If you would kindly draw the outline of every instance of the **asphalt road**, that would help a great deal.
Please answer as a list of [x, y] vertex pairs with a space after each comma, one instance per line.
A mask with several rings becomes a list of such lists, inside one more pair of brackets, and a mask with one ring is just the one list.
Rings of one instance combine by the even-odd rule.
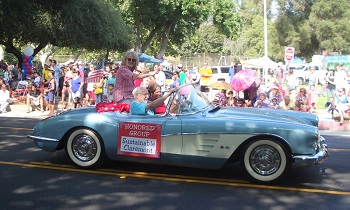
[[276, 185], [259, 185], [249, 182], [248, 178], [243, 173], [238, 164], [229, 165], [222, 169], [216, 171], [118, 162], [108, 161], [100, 170], [82, 170], [74, 167], [65, 155], [64, 151], [52, 153], [44, 151], [36, 147], [32, 141], [26, 138], [38, 119], [9, 118], [1, 117], [0, 125], [0, 209], [133, 209], [148, 210], [159, 209], [163, 210], [202, 209], [224, 210], [235, 209], [274, 209], [278, 210], [291, 209], [349, 209], [350, 199], [350, 166], [347, 161], [350, 157], [350, 133], [330, 132], [323, 132], [330, 149], [330, 158], [324, 163], [310, 168], [302, 169], [293, 168], [289, 178], [286, 182]]

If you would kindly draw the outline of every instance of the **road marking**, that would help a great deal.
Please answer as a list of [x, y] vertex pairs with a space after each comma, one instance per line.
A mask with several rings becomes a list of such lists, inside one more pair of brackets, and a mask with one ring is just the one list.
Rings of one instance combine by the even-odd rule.
[[103, 169], [99, 170], [92, 170], [80, 169], [65, 165], [57, 165], [45, 162], [20, 163], [0, 161], [0, 164], [5, 165], [22, 166], [20, 167], [36, 168], [57, 170], [92, 174], [117, 176], [124, 179], [128, 177], [161, 180], [179, 182], [194, 183], [203, 184], [220, 185], [236, 187], [240, 187], [253, 188], [273, 190], [288, 191], [292, 191], [308, 193], [315, 193], [337, 195], [341, 195], [350, 196], [350, 192], [342, 191], [327, 190], [317, 189], [299, 188], [289, 187], [271, 186], [254, 184], [248, 183], [237, 183], [230, 179], [217, 179], [192, 177], [188, 176], [173, 175], [161, 174], [142, 172], [133, 172]]

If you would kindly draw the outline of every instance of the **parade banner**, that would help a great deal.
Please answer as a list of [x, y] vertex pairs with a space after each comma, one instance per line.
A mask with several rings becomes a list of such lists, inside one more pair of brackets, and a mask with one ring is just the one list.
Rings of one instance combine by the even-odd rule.
[[160, 158], [161, 140], [161, 132], [162, 126], [158, 124], [139, 123], [129, 122], [123, 122], [119, 124], [118, 135], [118, 149], [117, 154], [141, 157], [156, 158]]

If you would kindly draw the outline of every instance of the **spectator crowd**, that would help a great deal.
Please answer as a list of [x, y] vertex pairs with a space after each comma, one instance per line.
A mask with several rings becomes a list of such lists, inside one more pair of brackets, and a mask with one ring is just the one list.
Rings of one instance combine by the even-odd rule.
[[[138, 87], [143, 87], [148, 91], [149, 101], [156, 100], [166, 94], [170, 88], [175, 89], [184, 84], [194, 84], [199, 90], [204, 82], [208, 85], [212, 73], [206, 62], [202, 68], [195, 67], [190, 71], [184, 68], [183, 64], [178, 64], [172, 74], [172, 79], [169, 84], [163, 71], [164, 66], [155, 63], [151, 69], [139, 64], [138, 56], [135, 52], [131, 51], [126, 53], [119, 63], [106, 64], [102, 70], [96, 68], [95, 64], [85, 64], [80, 61], [59, 66], [55, 59], [33, 68], [33, 73], [25, 78], [17, 64], [9, 65], [4, 62], [0, 62], [0, 113], [5, 112], [12, 99], [19, 93], [26, 97], [27, 111], [31, 112], [34, 106], [43, 112], [49, 111], [48, 115], [53, 115], [56, 102], [61, 103], [65, 109], [73, 109], [88, 105], [93, 105], [102, 102], [111, 102], [132, 104], [137, 96], [132, 92]], [[344, 120], [344, 115], [347, 110], [350, 75], [344, 65], [340, 64], [334, 69], [328, 69], [317, 70], [311, 67], [306, 85], [301, 86], [297, 77], [292, 70], [284, 70], [280, 64], [277, 69], [269, 70], [266, 78], [261, 78], [265, 83], [255, 84], [243, 91], [239, 92], [224, 89], [216, 95], [214, 102], [221, 106], [249, 107], [294, 110], [305, 112], [317, 112], [318, 97], [327, 95], [327, 104], [330, 110], [336, 110], [342, 115], [341, 124]], [[235, 62], [231, 62], [230, 75], [232, 80]], [[26, 81], [24, 91], [19, 85], [22, 81]], [[137, 95], [143, 94], [145, 89], [138, 89]], [[149, 106], [155, 111], [154, 104]], [[141, 97], [139, 101], [143, 102], [145, 98]]]

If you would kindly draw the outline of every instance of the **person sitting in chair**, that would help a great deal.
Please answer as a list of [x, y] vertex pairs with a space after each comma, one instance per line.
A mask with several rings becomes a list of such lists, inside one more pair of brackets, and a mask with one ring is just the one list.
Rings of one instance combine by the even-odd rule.
[[3, 84], [1, 85], [0, 94], [0, 115], [2, 112], [6, 112], [6, 110], [9, 105], [10, 94], [9, 93], [5, 84]]
[[44, 112], [43, 105], [43, 96], [42, 92], [38, 89], [37, 88], [35, 84], [33, 83], [31, 86], [31, 90], [28, 92], [27, 97], [27, 113], [29, 113], [32, 109], [31, 105], [38, 106], [40, 105], [40, 108], [41, 112]]
[[149, 103], [147, 103], [147, 100], [149, 96], [149, 93], [145, 87], [136, 87], [132, 92], [135, 98], [130, 107], [130, 114], [133, 115], [154, 115], [154, 111], [153, 110], [164, 102], [172, 93], [176, 91], [174, 88], [170, 89], [169, 92]]

